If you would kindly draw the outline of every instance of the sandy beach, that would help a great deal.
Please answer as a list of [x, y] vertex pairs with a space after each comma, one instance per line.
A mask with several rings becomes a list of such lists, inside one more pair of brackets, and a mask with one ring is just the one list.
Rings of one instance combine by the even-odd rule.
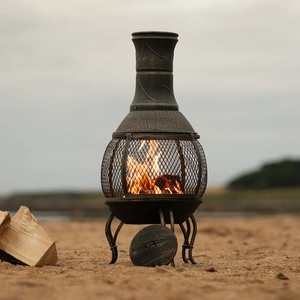
[[178, 224], [175, 231], [179, 245], [175, 260], [175, 268], [170, 265], [151, 268], [133, 266], [128, 253], [130, 244], [135, 235], [145, 225], [124, 225], [118, 237], [119, 258], [114, 265], [109, 265], [111, 254], [104, 232], [105, 220], [87, 221], [39, 222], [56, 242], [59, 260], [56, 266], [48, 266], [37, 268], [11, 264], [6, 262], [0, 262], [0, 279], [1, 285], [0, 300], [43, 299], [146, 299], [240, 299], [300, 299], [300, 218], [296, 216], [281, 215], [250, 218], [235, 217], [231, 218], [198, 218], [198, 232], [193, 252], [197, 265], [187, 264], [182, 261], [181, 255], [182, 235]]

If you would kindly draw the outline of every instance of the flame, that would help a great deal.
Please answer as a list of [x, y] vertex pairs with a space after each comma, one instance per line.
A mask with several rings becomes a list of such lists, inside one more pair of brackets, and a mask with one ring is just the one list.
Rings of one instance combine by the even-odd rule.
[[[158, 141], [154, 140], [150, 140], [149, 145], [149, 149], [146, 155], [145, 159], [143, 163], [139, 163], [134, 157], [129, 155], [127, 158], [127, 164], [129, 175], [127, 176], [128, 192], [132, 194], [183, 194], [181, 186], [179, 180], [179, 176], [170, 175], [166, 174], [162, 176], [159, 166], [159, 160], [161, 156], [161, 152], [157, 152], [158, 145]], [[142, 140], [138, 149], [138, 152], [140, 152], [146, 144], [146, 140]]]

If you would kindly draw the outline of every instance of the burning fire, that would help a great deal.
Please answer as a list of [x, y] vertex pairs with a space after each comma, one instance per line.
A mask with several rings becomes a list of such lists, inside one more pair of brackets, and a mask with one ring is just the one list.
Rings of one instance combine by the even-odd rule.
[[[154, 140], [150, 140], [149, 145], [149, 149], [146, 155], [144, 162], [140, 163], [131, 156], [129, 155], [127, 159], [127, 164], [129, 175], [127, 176], [128, 192], [132, 194], [183, 194], [180, 182], [178, 176], [170, 175], [167, 174], [163, 175], [161, 174], [159, 166], [159, 160], [162, 152], [157, 152], [158, 145], [158, 141]], [[146, 144], [146, 140], [142, 140], [138, 150], [139, 153]]]

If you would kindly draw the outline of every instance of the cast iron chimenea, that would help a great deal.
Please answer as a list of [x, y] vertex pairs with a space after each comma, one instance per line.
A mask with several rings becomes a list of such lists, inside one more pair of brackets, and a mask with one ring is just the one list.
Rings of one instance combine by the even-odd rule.
[[[173, 91], [173, 56], [178, 34], [169, 32], [150, 32], [134, 32], [132, 38], [136, 51], [136, 86], [135, 95], [128, 114], [113, 134], [104, 154], [101, 170], [101, 179], [102, 189], [111, 212], [106, 224], [106, 234], [112, 253], [111, 264], [117, 260], [118, 254], [116, 243], [118, 234], [123, 224], [170, 224], [171, 229], [174, 233], [174, 224], [179, 224], [184, 236], [184, 242], [182, 252], [182, 257], [185, 262], [195, 263], [192, 254], [192, 250], [197, 230], [197, 225], [193, 214], [202, 202], [202, 197], [205, 191], [207, 182], [207, 169], [205, 155], [202, 147], [198, 140], [199, 136], [187, 120], [179, 110]], [[121, 221], [113, 236], [111, 228], [112, 222], [115, 217]], [[172, 256], [168, 262], [174, 264]], [[185, 257], [188, 249], [189, 259]]]

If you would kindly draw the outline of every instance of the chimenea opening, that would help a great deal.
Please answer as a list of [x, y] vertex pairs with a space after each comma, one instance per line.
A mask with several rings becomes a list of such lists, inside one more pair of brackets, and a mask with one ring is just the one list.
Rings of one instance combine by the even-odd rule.
[[[174, 233], [174, 224], [179, 224], [184, 235], [183, 256], [184, 261], [188, 261], [185, 255], [185, 250], [189, 248], [189, 259], [193, 264], [192, 250], [197, 228], [193, 214], [201, 203], [207, 182], [207, 169], [204, 151], [198, 139], [200, 138], [187, 120], [179, 110], [173, 91], [173, 61], [174, 49], [177, 42], [178, 34], [167, 32], [139, 32], [131, 34], [136, 51], [136, 86], [135, 95], [128, 114], [113, 134], [104, 154], [101, 170], [101, 183], [103, 192], [106, 198], [106, 204], [110, 207], [111, 213], [106, 225], [106, 235], [112, 251], [112, 264], [117, 260], [117, 249], [116, 242], [117, 236], [123, 224], [169, 224]], [[111, 224], [114, 218], [120, 219], [120, 225], [113, 236], [111, 230]]]

